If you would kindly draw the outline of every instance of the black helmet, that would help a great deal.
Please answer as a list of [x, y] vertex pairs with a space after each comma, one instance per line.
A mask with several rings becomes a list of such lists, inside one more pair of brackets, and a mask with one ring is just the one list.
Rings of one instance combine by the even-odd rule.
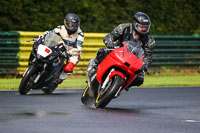
[[147, 34], [149, 32], [151, 23], [150, 20], [149, 16], [146, 14], [141, 12], [137, 12], [133, 17], [133, 26], [136, 31], [142, 34]]
[[67, 30], [72, 34], [76, 32], [80, 24], [80, 20], [78, 16], [76, 14], [72, 13], [68, 13], [65, 17], [64, 22], [64, 24]]

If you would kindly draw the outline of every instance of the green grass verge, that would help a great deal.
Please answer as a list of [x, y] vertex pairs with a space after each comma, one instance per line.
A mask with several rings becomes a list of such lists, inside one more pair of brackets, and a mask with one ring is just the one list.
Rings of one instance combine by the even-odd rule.
[[158, 75], [160, 76], [146, 76], [144, 80], [144, 84], [141, 86], [146, 87], [156, 87], [173, 86], [200, 86], [200, 75], [183, 75], [171, 76], [173, 75], [169, 76], [162, 76]]
[[[154, 87], [171, 86], [169, 87], [176, 86], [200, 86], [200, 74], [194, 74], [192, 75], [175, 75], [177, 76], [171, 75], [166, 75], [168, 76], [160, 75], [154, 75], [150, 76], [146, 75], [145, 78], [144, 84], [140, 87]], [[84, 88], [86, 85], [85, 80], [86, 82], [87, 78], [86, 76], [79, 77], [71, 76], [73, 77], [68, 77], [62, 84], [57, 87], [60, 88]], [[21, 79], [14, 79], [8, 78], [10, 79], [0, 79], [0, 90], [17, 90]]]

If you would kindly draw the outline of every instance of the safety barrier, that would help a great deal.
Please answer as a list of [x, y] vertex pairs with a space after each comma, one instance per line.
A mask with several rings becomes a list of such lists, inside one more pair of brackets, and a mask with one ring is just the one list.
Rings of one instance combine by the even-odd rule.
[[[183, 67], [187, 66], [192, 67], [200, 65], [200, 35], [183, 36], [179, 35], [175, 36], [163, 35], [153, 35], [156, 41], [156, 45], [154, 50], [152, 67], [168, 66], [173, 67]], [[27, 40], [32, 40], [33, 37], [37, 36], [43, 32], [28, 32], [20, 31], [18, 32], [0, 32], [0, 75], [12, 74], [17, 75], [22, 75], [26, 69], [28, 64], [28, 59], [32, 48], [33, 42], [27, 42]], [[85, 41], [83, 45], [81, 60], [75, 68], [74, 74], [82, 75], [86, 73], [87, 66], [90, 59], [96, 57], [96, 52], [99, 48], [104, 47], [103, 38], [107, 33], [85, 33]]]
[[20, 34], [17, 32], [0, 32], [0, 75], [13, 74], [14, 74], [18, 73], [17, 68], [19, 65], [19, 56], [17, 55], [19, 50], [19, 38]]
[[164, 35], [154, 35], [154, 37], [156, 41], [156, 45], [154, 51], [153, 57], [153, 61], [152, 65], [155, 66], [163, 66], [182, 67], [192, 67], [197, 66], [197, 68], [200, 64], [200, 35], [191, 35], [186, 36], [178, 35], [174, 36]]

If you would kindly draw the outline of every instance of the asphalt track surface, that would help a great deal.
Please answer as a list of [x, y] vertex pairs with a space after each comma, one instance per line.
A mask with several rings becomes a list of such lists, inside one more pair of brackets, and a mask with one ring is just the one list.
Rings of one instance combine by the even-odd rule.
[[17, 91], [0, 91], [0, 133], [200, 133], [200, 87], [173, 87], [169, 88], [165, 87], [163, 88], [131, 88], [128, 92], [124, 91], [118, 98], [112, 100], [108, 105], [106, 109], [98, 109], [86, 107], [81, 103], [80, 99], [83, 89], [57, 89], [53, 95], [45, 95], [40, 91], [32, 91], [28, 96], [20, 96]]

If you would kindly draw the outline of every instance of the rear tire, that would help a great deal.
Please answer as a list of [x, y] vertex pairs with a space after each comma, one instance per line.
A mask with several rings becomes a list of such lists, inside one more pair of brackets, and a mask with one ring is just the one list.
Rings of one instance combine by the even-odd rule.
[[90, 105], [94, 104], [94, 97], [91, 97], [89, 94], [90, 89], [89, 91], [90, 88], [87, 86], [89, 85], [87, 85], [83, 93], [81, 98], [81, 102], [85, 105]]
[[30, 90], [33, 86], [33, 81], [37, 73], [35, 72], [37, 72], [37, 68], [35, 66], [31, 65], [29, 66], [28, 67], [28, 68], [23, 77], [20, 83], [19, 88], [19, 93], [22, 95], [26, 95]]
[[119, 89], [123, 83], [124, 79], [120, 76], [119, 75], [115, 75], [108, 83], [108, 89], [104, 90], [100, 90], [98, 94], [97, 93], [97, 97], [95, 103], [95, 107], [98, 108], [103, 108], [112, 100]]

